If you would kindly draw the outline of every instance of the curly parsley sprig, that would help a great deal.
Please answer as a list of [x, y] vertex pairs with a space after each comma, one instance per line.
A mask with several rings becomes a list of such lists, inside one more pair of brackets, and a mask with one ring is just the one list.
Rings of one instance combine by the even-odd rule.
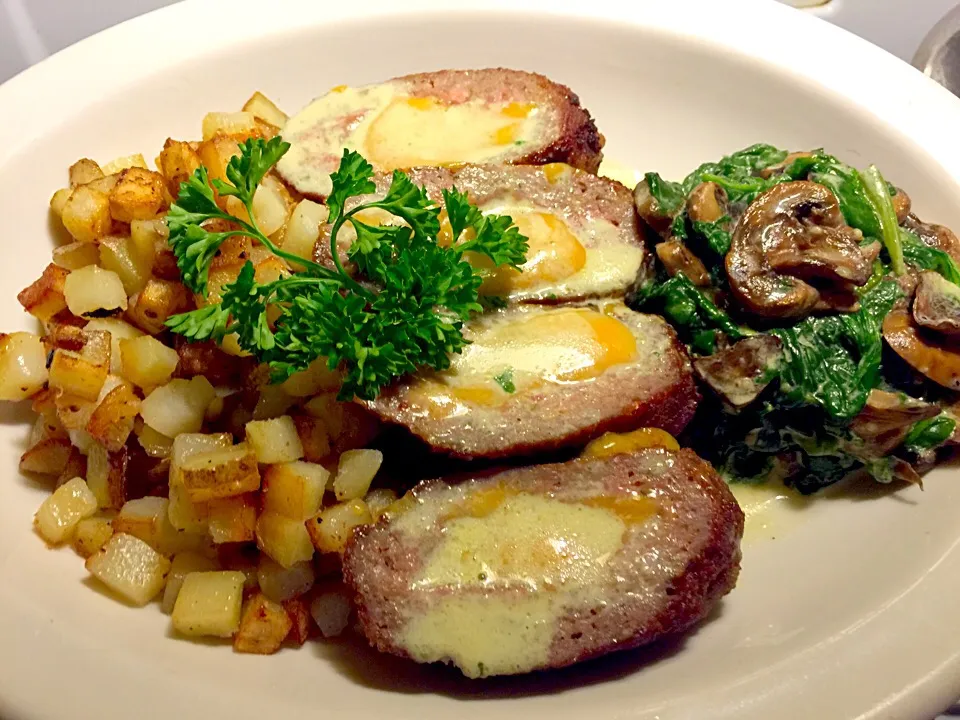
[[[167, 327], [193, 341], [219, 340], [235, 332], [240, 346], [271, 366], [275, 381], [281, 381], [321, 357], [345, 375], [340, 398], [374, 399], [384, 385], [421, 367], [444, 370], [467, 343], [462, 333], [463, 323], [484, 309], [478, 292], [484, 277], [462, 257], [467, 251], [488, 257], [495, 266], [521, 267], [528, 245], [508, 216], [484, 215], [456, 188], [442, 192], [453, 241], [447, 246], [438, 244], [441, 208], [403, 173], [395, 170], [388, 192], [381, 198], [359, 203], [347, 210], [348, 200], [374, 193], [373, 167], [356, 152], [345, 150], [338, 170], [331, 175], [333, 189], [327, 199], [333, 269], [285, 252], [260, 231], [254, 219], [253, 197], [264, 176], [290, 146], [278, 138], [267, 141], [252, 139], [244, 142], [226, 170], [227, 182], [210, 179], [202, 167], [184, 184], [168, 216], [170, 239], [185, 285], [205, 296], [210, 264], [222, 242], [232, 235], [247, 236], [305, 270], [267, 283], [257, 283], [253, 263], [246, 262], [235, 281], [224, 286], [221, 303], [169, 318]], [[357, 234], [347, 253], [363, 283], [347, 272], [340, 258], [337, 236], [348, 223]], [[222, 196], [236, 196], [247, 210], [249, 222], [224, 213], [217, 204], [214, 189]], [[374, 225], [363, 222], [361, 212], [375, 208], [401, 219], [404, 224]], [[221, 232], [208, 232], [203, 224], [212, 219], [229, 220], [236, 228]]]

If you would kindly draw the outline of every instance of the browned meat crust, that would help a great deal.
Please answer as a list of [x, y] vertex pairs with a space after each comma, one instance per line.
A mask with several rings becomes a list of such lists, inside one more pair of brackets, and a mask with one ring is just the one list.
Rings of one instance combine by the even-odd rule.
[[364, 404], [385, 421], [404, 426], [436, 450], [461, 458], [502, 458], [583, 445], [607, 431], [626, 431], [646, 426], [662, 428], [676, 435], [692, 420], [699, 398], [688, 356], [670, 326], [660, 317], [636, 313], [622, 306], [615, 315], [637, 335], [640, 357], [633, 363], [611, 368], [591, 382], [549, 386], [543, 390], [518, 393], [495, 408], [473, 407], [468, 414], [443, 418], [433, 416], [421, 405], [410, 400], [409, 391], [417, 376], [384, 389], [377, 398]]
[[[580, 459], [561, 464], [533, 466], [467, 482], [468, 494], [496, 484], [531, 494], [548, 494], [562, 501], [601, 495], [616, 497], [636, 492], [657, 499], [659, 510], [654, 520], [627, 530], [623, 548], [610, 559], [609, 579], [593, 588], [581, 605], [566, 610], [556, 626], [546, 662], [519, 671], [561, 667], [612, 652], [631, 648], [686, 630], [707, 616], [719, 600], [734, 587], [738, 575], [744, 516], [728, 488], [712, 467], [688, 450], [651, 449], [600, 459]], [[475, 592], [488, 596], [514, 591], [503, 587], [410, 587], [441, 538], [442, 520], [426, 527], [416, 536], [394, 529], [394, 517], [357, 531], [345, 551], [344, 577], [355, 593], [362, 628], [370, 643], [381, 651], [411, 658], [403, 637], [404, 623], [446, 594]], [[411, 492], [416, 499], [444, 498], [456, 492], [443, 481], [426, 481]]]

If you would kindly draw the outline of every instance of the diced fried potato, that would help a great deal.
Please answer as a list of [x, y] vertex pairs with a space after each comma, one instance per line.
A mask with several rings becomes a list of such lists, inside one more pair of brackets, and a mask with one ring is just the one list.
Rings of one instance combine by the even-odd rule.
[[137, 168], [146, 169], [147, 165], [144, 156], [139, 153], [131, 155], [118, 157], [107, 163], [103, 167], [103, 172], [107, 175], [118, 173], [129, 168]]
[[318, 551], [326, 553], [342, 553], [355, 528], [372, 523], [373, 519], [369, 509], [363, 499], [354, 499], [325, 509], [306, 521], [306, 527], [314, 546]]
[[73, 164], [69, 169], [69, 177], [70, 185], [74, 188], [94, 181], [103, 178], [105, 174], [98, 164], [93, 160], [88, 158], [82, 158]]
[[170, 316], [189, 311], [194, 306], [191, 294], [182, 283], [169, 280], [150, 278], [142, 290], [131, 298], [128, 316], [137, 327], [150, 334], [158, 334], [165, 330], [165, 322]]
[[65, 280], [63, 290], [66, 303], [71, 313], [77, 316], [83, 316], [89, 314], [114, 314], [127, 309], [127, 297], [121, 278], [114, 272], [103, 269], [95, 265], [88, 265], [70, 273]]
[[178, 377], [191, 377], [204, 374], [215, 386], [241, 386], [253, 368], [254, 362], [226, 354], [213, 342], [202, 342], [192, 343], [178, 337], [175, 348], [179, 356], [177, 372]]
[[140, 444], [149, 457], [160, 458], [167, 458], [171, 455], [173, 443], [173, 439], [160, 433], [145, 423], [141, 423], [136, 432]]
[[310, 416], [322, 421], [326, 427], [330, 438], [335, 440], [343, 431], [344, 419], [343, 403], [337, 400], [335, 392], [325, 392], [312, 398], [304, 405], [304, 409]]
[[197, 153], [203, 166], [207, 169], [210, 179], [226, 180], [226, 168], [231, 158], [240, 153], [238, 140], [234, 137], [218, 134], [201, 142], [197, 149]]
[[67, 270], [76, 270], [99, 262], [99, 250], [95, 243], [74, 242], [54, 248], [53, 253], [53, 260], [56, 265]]
[[72, 394], [57, 391], [55, 398], [55, 403], [57, 410], [57, 417], [69, 432], [82, 432], [92, 440], [85, 430], [91, 416], [97, 405], [96, 401], [88, 400]]
[[247, 542], [255, 540], [255, 533], [257, 514], [257, 507], [253, 493], [209, 501], [208, 505], [209, 513], [208, 530], [210, 537], [215, 544]]
[[21, 472], [31, 472], [49, 475], [59, 475], [65, 468], [71, 453], [71, 444], [69, 439], [63, 438], [49, 438], [38, 443], [24, 452], [20, 459], [19, 468]]
[[308, 415], [293, 415], [293, 420], [304, 451], [304, 459], [310, 462], [319, 462], [329, 457], [331, 453], [330, 438], [328, 428], [324, 421]]
[[84, 187], [104, 194], [109, 195], [110, 191], [115, 187], [119, 179], [119, 171], [108, 174], [101, 178], [93, 181]]
[[123, 447], [134, 427], [134, 422], [139, 412], [141, 402], [130, 385], [124, 383], [108, 393], [93, 412], [86, 426], [87, 432], [110, 451], [116, 451]]
[[35, 516], [35, 525], [39, 533], [48, 543], [55, 545], [69, 540], [81, 520], [96, 514], [98, 502], [82, 478], [75, 478], [60, 487], [44, 501]]
[[125, 448], [115, 452], [110, 452], [94, 440], [87, 450], [87, 484], [96, 497], [99, 507], [118, 509], [123, 505], [126, 499], [126, 491], [128, 455]]
[[289, 117], [277, 107], [274, 103], [257, 90], [243, 105], [242, 110], [275, 126], [281, 130], [286, 123]]
[[263, 514], [258, 518], [256, 531], [258, 547], [264, 552], [285, 568], [289, 568], [300, 562], [307, 561], [312, 558], [314, 549], [304, 523], [272, 512]]
[[153, 391], [141, 404], [141, 415], [146, 423], [161, 433], [171, 438], [183, 433], [196, 433], [201, 429], [206, 409], [215, 395], [215, 390], [204, 377], [198, 376], [189, 380], [175, 379]]
[[130, 224], [130, 239], [132, 250], [140, 262], [148, 265], [152, 268], [156, 259], [158, 245], [162, 246], [167, 243], [169, 236], [169, 230], [165, 217], [151, 219], [133, 220]]
[[30, 437], [27, 445], [32, 446], [44, 440], [52, 438], [68, 438], [66, 430], [56, 417], [48, 418], [41, 415], [36, 420], [31, 431]]
[[73, 188], [61, 188], [56, 191], [51, 198], [50, 203], [50, 208], [54, 215], [58, 217], [62, 216], [63, 210], [73, 191]]
[[27, 399], [42, 389], [49, 376], [46, 363], [47, 352], [41, 339], [34, 334], [23, 332], [8, 334], [0, 334], [0, 400], [17, 401]]
[[329, 214], [326, 206], [310, 200], [302, 200], [293, 210], [286, 228], [282, 245], [284, 250], [307, 260], [313, 260], [315, 246], [320, 236], [322, 226], [326, 223]]
[[62, 208], [61, 219], [68, 232], [79, 242], [93, 242], [109, 233], [112, 226], [112, 218], [110, 212], [110, 202], [107, 194], [94, 189], [88, 186], [81, 186], [74, 190]]
[[75, 477], [85, 477], [87, 473], [87, 460], [85, 455], [75, 445], [71, 447], [71, 451], [66, 464], [56, 481], [56, 488], [61, 486]]
[[[56, 399], [58, 392], [46, 386], [31, 397], [31, 409], [35, 414], [42, 415], [45, 419], [60, 421], [57, 417]], [[0, 336], [0, 346], [2, 346], [2, 336]], [[0, 371], [1, 376], [3, 371]]]
[[72, 543], [75, 551], [83, 558], [87, 558], [100, 550], [113, 535], [112, 523], [108, 518], [100, 517], [89, 517], [79, 521], [75, 530]]
[[240, 622], [243, 588], [245, 577], [242, 573], [234, 571], [191, 572], [184, 579], [176, 600], [172, 614], [172, 624], [176, 631], [187, 636], [207, 636], [230, 637], [238, 630]]
[[183, 485], [182, 464], [192, 457], [202, 453], [232, 447], [232, 438], [226, 434], [207, 435], [194, 433], [185, 433], [177, 436], [173, 442], [169, 475], [169, 517], [174, 527], [194, 533], [207, 533], [209, 521], [209, 505], [205, 503], [192, 503]]
[[201, 546], [203, 539], [200, 535], [188, 533], [174, 528], [169, 519], [169, 499], [164, 497], [147, 496], [125, 502], [113, 522], [113, 531], [126, 533], [139, 538], [148, 544], [159, 553], [166, 556], [172, 556], [177, 553], [195, 549]]
[[210, 112], [203, 118], [202, 129], [203, 140], [209, 140], [219, 134], [230, 136], [235, 135], [245, 136], [254, 134], [257, 128], [254, 113], [242, 112]]
[[232, 437], [226, 433], [205, 434], [199, 433], [184, 433], [176, 436], [173, 441], [170, 476], [171, 485], [175, 484], [182, 485], [183, 481], [180, 470], [184, 462], [198, 454], [231, 448], [233, 444]]
[[145, 262], [146, 258], [140, 255], [129, 237], [118, 237], [111, 236], [103, 238], [99, 243], [100, 266], [106, 270], [114, 272], [119, 278], [127, 295], [133, 295], [141, 291], [151, 277], [152, 267], [152, 257], [149, 262]]
[[284, 608], [291, 620], [292, 626], [287, 638], [287, 640], [297, 647], [303, 646], [309, 638], [312, 622], [312, 618], [309, 608], [309, 604], [302, 598], [295, 598], [281, 604]]
[[258, 584], [262, 592], [271, 599], [277, 602], [285, 602], [305, 594], [310, 591], [316, 581], [313, 565], [310, 561], [298, 562], [289, 568], [285, 568], [268, 556], [262, 554], [257, 569]]
[[41, 322], [45, 322], [67, 307], [64, 295], [65, 281], [70, 272], [54, 264], [50, 264], [45, 269], [40, 278], [18, 294], [18, 300], [27, 312], [38, 318]]
[[194, 572], [202, 572], [218, 570], [217, 563], [204, 555], [194, 551], [181, 551], [174, 556], [171, 567], [164, 590], [161, 606], [162, 611], [166, 614], [172, 614], [176, 600], [186, 576]]
[[94, 318], [89, 321], [84, 329], [91, 331], [102, 331], [110, 333], [111, 343], [111, 367], [110, 372], [115, 375], [122, 375], [122, 355], [120, 347], [120, 341], [135, 338], [143, 335], [142, 331], [121, 319], [115, 318]]
[[275, 512], [295, 520], [304, 521], [319, 511], [330, 474], [326, 468], [318, 464], [297, 461], [269, 466], [264, 474], [263, 493], [263, 508], [265, 512]]
[[280, 385], [267, 385], [260, 390], [260, 396], [254, 409], [253, 415], [255, 420], [266, 420], [276, 418], [284, 415], [287, 411], [296, 401], [286, 393]]
[[51, 360], [49, 372], [49, 386], [66, 394], [88, 400], [98, 400], [111, 366], [111, 337], [107, 332], [82, 330], [81, 335], [84, 347], [78, 352], [65, 349], [56, 349]]
[[209, 525], [209, 506], [205, 503], [195, 503], [191, 502], [185, 488], [181, 485], [170, 484], [169, 491], [169, 497], [168, 516], [173, 526], [178, 529], [190, 533], [196, 534], [207, 533]]
[[154, 218], [166, 208], [167, 197], [164, 177], [158, 173], [141, 168], [132, 167], [122, 171], [116, 185], [109, 193], [109, 205], [112, 218], [121, 222]]
[[290, 416], [283, 416], [270, 420], [251, 421], [246, 427], [246, 433], [247, 441], [253, 449], [256, 454], [257, 461], [263, 464], [272, 464], [296, 461], [303, 456], [303, 448], [300, 441], [295, 424]]
[[166, 181], [169, 192], [175, 197], [179, 194], [179, 190], [181, 183], [187, 180], [200, 166], [201, 162], [199, 156], [189, 143], [173, 140], [168, 138], [156, 162], [158, 168]]
[[170, 561], [141, 540], [130, 535], [117, 533], [96, 553], [88, 558], [85, 564], [88, 571], [123, 599], [137, 606], [144, 606], [162, 591], [170, 566]]
[[272, 176], [267, 175], [255, 192], [252, 206], [256, 223], [263, 233], [270, 236], [277, 232], [286, 224], [292, 208], [289, 193], [279, 180]]
[[279, 650], [284, 640], [292, 628], [293, 623], [283, 606], [269, 599], [260, 593], [256, 593], [248, 600], [243, 609], [239, 629], [234, 638], [233, 647], [236, 652], [266, 655], [275, 653]]
[[[144, 389], [154, 388], [168, 383], [177, 367], [179, 356], [175, 350], [164, 345], [155, 338], [148, 335], [143, 335], [133, 338], [119, 340], [121, 364], [121, 373], [125, 379]], [[162, 433], [172, 437], [168, 433]]]
[[310, 612], [321, 634], [325, 638], [337, 637], [347, 629], [353, 609], [349, 594], [345, 586], [339, 584], [325, 587], [313, 597], [310, 603]]
[[339, 501], [350, 500], [363, 497], [367, 493], [372, 482], [382, 463], [383, 457], [381, 451], [368, 449], [349, 450], [341, 454], [336, 475], [333, 482], [333, 491]]
[[319, 358], [304, 370], [296, 373], [282, 383], [283, 390], [292, 397], [297, 398], [312, 397], [322, 392], [337, 392], [342, 384], [342, 376], [338, 371], [328, 369], [326, 358]]
[[256, 454], [245, 442], [230, 448], [199, 453], [184, 460], [180, 466], [180, 476], [178, 480], [186, 490], [191, 502], [199, 503], [217, 499], [233, 497], [258, 490], [260, 486], [260, 478]]
[[387, 509], [389, 507], [398, 500], [397, 493], [391, 489], [385, 488], [380, 488], [368, 492], [364, 498], [364, 501], [370, 511], [374, 521], [379, 520]]
[[247, 592], [258, 589], [257, 567], [261, 554], [257, 546], [246, 543], [229, 543], [216, 546], [218, 562], [223, 569], [242, 572], [245, 576], [244, 588]]

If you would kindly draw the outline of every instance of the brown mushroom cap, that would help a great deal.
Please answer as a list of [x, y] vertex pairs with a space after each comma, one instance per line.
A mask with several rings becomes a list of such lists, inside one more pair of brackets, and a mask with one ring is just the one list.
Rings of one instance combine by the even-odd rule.
[[655, 246], [655, 251], [671, 278], [681, 272], [697, 287], [709, 287], [711, 283], [711, 278], [701, 260], [680, 241], [674, 238], [668, 241], [660, 243]]
[[884, 339], [899, 356], [916, 370], [935, 382], [952, 390], [960, 390], [960, 353], [956, 341], [950, 341], [934, 337], [923, 333], [906, 310], [895, 310], [884, 318], [882, 329]]
[[942, 250], [950, 255], [956, 262], [960, 263], [960, 239], [947, 227], [935, 224], [921, 222], [915, 215], [910, 214], [903, 223], [904, 228], [914, 233], [927, 246]]
[[915, 423], [937, 416], [940, 412], [939, 406], [895, 393], [873, 388], [869, 393], [865, 407], [851, 423], [851, 431], [865, 441], [869, 450], [879, 456], [888, 454], [901, 443]]
[[897, 188], [896, 195], [891, 199], [894, 207], [898, 223], [903, 224], [910, 214], [912, 205], [911, 198], [904, 190]]
[[772, 373], [780, 364], [783, 354], [781, 340], [773, 335], [755, 335], [741, 340], [709, 357], [694, 359], [693, 364], [696, 374], [706, 384], [728, 405], [738, 409], [752, 403], [772, 380]]
[[649, 186], [646, 180], [642, 180], [634, 189], [634, 203], [640, 218], [652, 229], [663, 237], [669, 237], [673, 216], [662, 209], [656, 199], [650, 191]]
[[913, 308], [913, 319], [921, 326], [947, 336], [956, 337], [960, 336], [960, 287], [933, 271], [926, 271], [921, 274], [915, 293]]
[[800, 318], [830, 298], [831, 293], [822, 293], [810, 282], [816, 282], [835, 292], [842, 292], [866, 283], [872, 271], [872, 259], [859, 245], [862, 234], [846, 225], [836, 196], [826, 187], [810, 181], [794, 181], [780, 184], [763, 193], [749, 206], [737, 225], [725, 263], [732, 292], [746, 311], [766, 318]]
[[725, 207], [727, 198], [724, 190], [714, 182], [705, 182], [698, 185], [693, 189], [688, 197], [686, 206], [689, 217], [692, 221], [699, 222], [714, 223], [726, 215]]

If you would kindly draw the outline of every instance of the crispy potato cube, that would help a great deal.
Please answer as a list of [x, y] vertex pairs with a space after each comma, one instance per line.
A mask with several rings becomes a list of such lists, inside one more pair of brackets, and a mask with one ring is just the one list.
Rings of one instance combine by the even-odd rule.
[[194, 551], [185, 551], [177, 553], [174, 557], [164, 590], [161, 606], [162, 611], [166, 614], [172, 614], [176, 600], [186, 576], [194, 572], [202, 572], [218, 570], [217, 563], [213, 560], [206, 556]]
[[208, 435], [185, 433], [176, 437], [173, 442], [169, 475], [169, 517], [172, 524], [176, 528], [194, 533], [204, 533], [208, 532], [209, 516], [209, 505], [205, 503], [192, 503], [182, 480], [182, 464], [191, 457], [201, 453], [231, 447], [233, 439], [227, 434]]
[[164, 177], [158, 173], [138, 167], [132, 167], [120, 172], [120, 176], [116, 184], [109, 194], [109, 207], [112, 218], [121, 222], [154, 218], [164, 210], [167, 204], [167, 197]]
[[24, 400], [41, 391], [49, 376], [46, 362], [47, 352], [41, 339], [34, 334], [23, 332], [8, 334], [0, 334], [0, 400], [13, 401]]
[[210, 179], [226, 180], [226, 168], [231, 158], [240, 153], [238, 140], [234, 137], [218, 134], [201, 142], [197, 149], [197, 153], [203, 166], [207, 169]]
[[164, 435], [174, 438], [182, 433], [196, 433], [202, 428], [205, 411], [216, 394], [212, 385], [202, 375], [189, 380], [175, 379], [151, 392], [141, 404], [141, 416], [146, 423]]
[[117, 532], [96, 554], [89, 557], [85, 564], [87, 570], [123, 599], [136, 606], [144, 606], [162, 591], [170, 566], [170, 561], [137, 537]]
[[152, 269], [156, 260], [158, 246], [166, 246], [169, 236], [169, 230], [165, 217], [151, 219], [133, 220], [130, 224], [130, 240], [132, 251], [141, 263], [148, 265]]
[[246, 542], [254, 541], [257, 516], [257, 507], [253, 493], [209, 501], [208, 505], [209, 515], [208, 530], [210, 537], [215, 544]]
[[257, 90], [243, 105], [242, 110], [255, 116], [280, 129], [287, 123], [288, 116], [277, 107], [274, 103]]
[[350, 500], [363, 497], [368, 491], [373, 479], [381, 466], [383, 458], [382, 454], [379, 450], [360, 449], [345, 451], [340, 457], [337, 472], [333, 482], [333, 491], [339, 501]]
[[60, 487], [43, 502], [35, 516], [35, 524], [39, 533], [49, 544], [56, 545], [70, 539], [80, 521], [95, 514], [97, 510], [97, 501], [82, 478], [74, 478]]
[[258, 547], [283, 567], [290, 568], [299, 562], [309, 561], [313, 557], [314, 548], [303, 522], [294, 520], [272, 512], [261, 514], [257, 522], [256, 530]]
[[117, 451], [124, 446], [134, 427], [134, 423], [139, 411], [141, 402], [130, 385], [124, 383], [109, 392], [93, 412], [86, 426], [87, 432], [110, 451]]
[[69, 177], [70, 185], [74, 188], [94, 181], [103, 178], [105, 174], [98, 164], [94, 160], [87, 158], [82, 158], [72, 165], [69, 169]]
[[233, 444], [232, 437], [226, 433], [207, 434], [195, 433], [185, 433], [176, 436], [173, 441], [170, 475], [170, 485], [182, 485], [181, 466], [190, 458], [199, 454], [231, 448]]
[[254, 134], [257, 126], [253, 113], [245, 112], [209, 112], [204, 118], [202, 124], [202, 136], [205, 141], [209, 140], [220, 134], [229, 136], [234, 135], [246, 136]]
[[188, 636], [207, 636], [230, 637], [239, 629], [243, 591], [245, 577], [242, 572], [230, 571], [191, 572], [184, 579], [176, 600], [172, 614], [172, 623], [175, 631]]
[[349, 594], [345, 586], [337, 584], [326, 587], [315, 595], [310, 603], [310, 612], [321, 634], [325, 638], [337, 637], [347, 629], [353, 609]]
[[285, 602], [309, 592], [314, 585], [316, 577], [312, 562], [308, 561], [298, 562], [289, 568], [285, 568], [267, 555], [261, 554], [257, 568], [258, 585], [265, 595], [276, 602]]
[[282, 383], [281, 387], [290, 396], [296, 398], [312, 397], [322, 392], [337, 392], [342, 384], [342, 376], [338, 371], [328, 369], [326, 358], [320, 358], [312, 363], [309, 367], [302, 371], [296, 373]]
[[300, 459], [303, 455], [303, 449], [293, 420], [288, 416], [283, 416], [270, 420], [252, 421], [246, 425], [246, 433], [247, 441], [256, 453], [257, 461], [264, 464], [290, 462]]
[[109, 333], [101, 331], [83, 331], [84, 346], [79, 352], [59, 348], [54, 351], [49, 371], [49, 383], [51, 387], [64, 393], [87, 400], [98, 400], [111, 366], [111, 342]]
[[42, 441], [27, 450], [21, 457], [19, 465], [20, 472], [30, 472], [49, 475], [59, 475], [66, 466], [71, 454], [71, 444], [68, 438], [51, 438]]
[[[256, 223], [263, 233], [269, 236], [273, 235], [286, 224], [291, 211], [292, 204], [289, 193], [277, 178], [267, 175], [255, 192], [252, 206]], [[273, 259], [278, 259], [274, 255]]]
[[309, 604], [302, 598], [295, 598], [281, 604], [284, 608], [291, 620], [292, 627], [286, 639], [297, 647], [304, 645], [309, 638], [312, 624], [312, 619], [309, 608]]
[[298, 436], [304, 451], [303, 457], [306, 461], [317, 463], [329, 457], [332, 451], [329, 432], [327, 425], [323, 420], [307, 415], [294, 415], [292, 418], [296, 427]]
[[296, 401], [287, 394], [280, 385], [267, 385], [261, 389], [259, 398], [255, 407], [253, 415], [255, 420], [265, 420], [277, 418], [285, 414], [287, 411]]
[[263, 491], [263, 512], [274, 512], [292, 519], [302, 521], [318, 513], [330, 474], [322, 465], [298, 461], [269, 466], [264, 474]]
[[79, 521], [75, 530], [72, 543], [75, 551], [83, 558], [87, 558], [100, 550], [113, 535], [112, 523], [108, 518], [98, 517], [88, 517]]
[[113, 531], [126, 533], [139, 538], [151, 546], [159, 553], [168, 557], [180, 552], [199, 548], [203, 542], [202, 535], [189, 533], [174, 528], [169, 519], [169, 499], [162, 497], [148, 496], [126, 501], [113, 521]]
[[373, 519], [369, 509], [363, 499], [354, 499], [325, 509], [306, 521], [306, 527], [315, 548], [319, 551], [325, 553], [342, 553], [355, 528], [363, 525], [372, 523]]
[[147, 389], [167, 384], [176, 370], [179, 359], [177, 352], [172, 348], [165, 346], [155, 338], [148, 335], [143, 335], [133, 338], [119, 340], [121, 364], [121, 375], [139, 387]]
[[387, 509], [389, 507], [399, 499], [396, 492], [387, 488], [382, 488], [369, 491], [364, 498], [364, 500], [370, 511], [374, 521], [379, 520]]
[[58, 266], [67, 270], [76, 270], [99, 262], [99, 249], [95, 243], [74, 242], [54, 248], [52, 255], [54, 263]]
[[75, 189], [67, 200], [62, 209], [61, 219], [68, 232], [79, 242], [93, 242], [109, 233], [112, 227], [112, 219], [110, 211], [110, 202], [107, 194], [87, 186], [82, 186]]
[[155, 458], [167, 458], [171, 455], [173, 443], [173, 439], [160, 433], [145, 423], [140, 423], [139, 427], [135, 429], [140, 444], [148, 456]]
[[120, 277], [114, 272], [103, 269], [95, 265], [89, 265], [69, 273], [64, 283], [64, 297], [70, 312], [79, 317], [89, 314], [115, 314], [128, 308], [127, 295]]
[[108, 175], [119, 173], [124, 170], [130, 168], [137, 168], [146, 169], [147, 165], [144, 156], [139, 153], [131, 155], [118, 157], [103, 166], [103, 172]]
[[169, 488], [169, 496], [168, 517], [174, 527], [185, 532], [196, 534], [207, 533], [209, 525], [209, 506], [205, 503], [195, 503], [191, 502], [185, 488], [181, 485], [171, 484]]
[[126, 489], [128, 456], [125, 448], [115, 452], [110, 452], [103, 446], [94, 441], [87, 449], [87, 484], [96, 497], [99, 507], [118, 509], [123, 505], [126, 499]]
[[73, 191], [73, 188], [61, 188], [56, 191], [51, 198], [50, 203], [50, 208], [53, 214], [58, 217], [62, 217], [63, 210]]
[[141, 291], [151, 277], [152, 267], [152, 258], [148, 259], [141, 255], [133, 245], [131, 238], [110, 236], [102, 239], [99, 243], [100, 261], [100, 266], [106, 270], [116, 273], [122, 284], [125, 292], [129, 297]]
[[293, 623], [283, 606], [269, 599], [260, 593], [256, 593], [248, 600], [243, 609], [239, 629], [234, 638], [233, 647], [236, 652], [266, 655], [277, 652], [292, 628]]
[[[91, 401], [72, 394], [56, 391], [55, 403], [57, 410], [57, 417], [69, 433], [83, 433], [90, 442], [94, 441], [86, 432], [85, 428], [91, 416], [97, 405], [97, 401]], [[73, 443], [85, 450], [85, 444]], [[72, 441], [76, 439], [71, 437]]]
[[158, 168], [166, 181], [169, 192], [175, 197], [179, 194], [180, 185], [188, 179], [201, 165], [200, 157], [189, 143], [173, 140], [168, 138], [156, 162]]
[[284, 250], [307, 260], [314, 260], [314, 249], [320, 236], [322, 227], [326, 224], [329, 214], [326, 206], [310, 200], [302, 200], [295, 207], [290, 217], [283, 240], [282, 246]]
[[84, 329], [90, 331], [103, 331], [110, 334], [111, 344], [111, 374], [122, 375], [122, 355], [120, 345], [121, 341], [141, 337], [143, 332], [126, 321], [115, 318], [94, 318], [89, 321]]
[[150, 334], [159, 334], [165, 330], [165, 322], [171, 316], [191, 310], [193, 306], [192, 295], [182, 283], [169, 280], [150, 278], [142, 290], [130, 299], [129, 318], [137, 327]]
[[49, 264], [39, 279], [18, 294], [18, 300], [27, 312], [38, 318], [42, 322], [46, 322], [55, 315], [68, 307], [64, 295], [65, 281], [70, 272], [54, 264]]
[[110, 191], [115, 187], [119, 179], [119, 170], [118, 172], [108, 174], [103, 177], [89, 183], [84, 187], [109, 196]]
[[200, 453], [187, 458], [180, 466], [180, 482], [186, 490], [191, 502], [198, 503], [223, 498], [227, 498], [258, 490], [260, 486], [260, 478], [256, 455], [248, 445], [242, 443], [231, 448]]
[[32, 428], [29, 440], [27, 445], [32, 446], [44, 440], [52, 438], [64, 438], [68, 437], [67, 431], [55, 416], [52, 418], [48, 418], [41, 415], [36, 420]]
[[66, 464], [57, 479], [55, 485], [58, 488], [75, 477], [85, 477], [87, 473], [87, 460], [85, 455], [75, 445], [71, 447], [71, 451]]

